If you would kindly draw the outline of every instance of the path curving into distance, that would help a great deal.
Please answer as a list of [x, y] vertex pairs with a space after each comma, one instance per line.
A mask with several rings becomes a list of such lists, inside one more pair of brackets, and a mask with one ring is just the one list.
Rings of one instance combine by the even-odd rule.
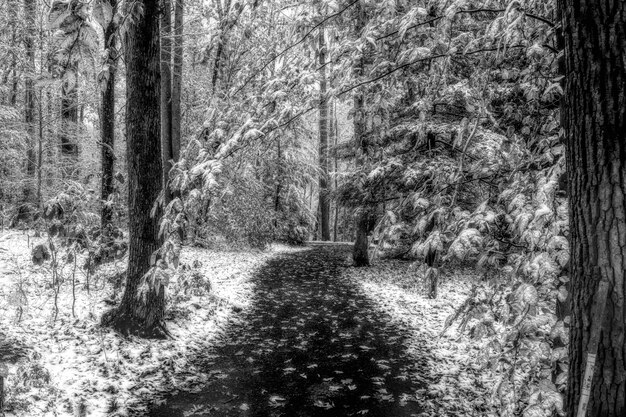
[[380, 310], [352, 283], [340, 279], [340, 271], [349, 253], [344, 249], [322, 246], [303, 252], [280, 256], [268, 262], [254, 277], [255, 289], [252, 307], [240, 313], [242, 320], [228, 328], [222, 338], [220, 345], [206, 352], [206, 356], [198, 359], [211, 379], [198, 394], [183, 393], [169, 398], [165, 404], [150, 412], [149, 417], [216, 416], [255, 416], [315, 417], [338, 416], [403, 417], [418, 416], [421, 410], [416, 391], [421, 388], [419, 375], [425, 372], [426, 364], [406, 355], [405, 339], [400, 328], [393, 325], [389, 316]]

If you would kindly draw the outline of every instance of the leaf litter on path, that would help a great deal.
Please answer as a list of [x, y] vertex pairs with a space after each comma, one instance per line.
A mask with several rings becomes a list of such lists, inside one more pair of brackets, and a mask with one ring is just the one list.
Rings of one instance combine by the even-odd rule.
[[[345, 254], [335, 248], [318, 247], [307, 252], [285, 255], [271, 261], [253, 277], [254, 291], [249, 307], [241, 315], [241, 320], [225, 329], [223, 342], [206, 352], [221, 357], [216, 361], [229, 369], [227, 378], [216, 382], [209, 381], [202, 391], [195, 395], [182, 394], [168, 398], [167, 403], [152, 410], [151, 417], [174, 417], [186, 415], [193, 404], [218, 404], [229, 396], [238, 395], [249, 408], [246, 412], [256, 416], [348, 416], [366, 414], [381, 417], [407, 417], [420, 415], [422, 408], [413, 393], [425, 387], [416, 375], [428, 368], [428, 363], [408, 354], [404, 329], [394, 324], [390, 315], [380, 308], [351, 280], [341, 278]], [[217, 416], [242, 416], [238, 403], [229, 408], [222, 406]], [[211, 364], [203, 371], [210, 373]], [[245, 361], [246, 356], [254, 361]]]

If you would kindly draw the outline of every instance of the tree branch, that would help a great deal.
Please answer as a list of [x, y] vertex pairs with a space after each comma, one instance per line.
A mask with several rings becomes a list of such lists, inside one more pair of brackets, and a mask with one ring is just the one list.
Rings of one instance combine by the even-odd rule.
[[267, 61], [261, 68], [257, 70], [236, 90], [234, 94], [238, 93], [251, 81], [260, 73], [267, 68], [270, 64], [290, 50], [302, 43], [319, 27], [329, 20], [335, 17], [340, 15], [348, 9], [360, 1], [361, 0], [354, 0], [342, 9], [335, 13], [327, 16], [315, 25], [298, 41], [294, 43], [287, 47]]
[[[470, 52], [454, 54], [445, 53], [417, 59], [394, 68], [376, 77], [360, 82], [341, 91], [336, 95], [338, 97], [364, 85], [375, 82], [392, 74], [398, 71], [416, 64], [429, 61], [440, 58], [447, 57], [460, 57], [486, 52], [490, 52], [499, 50], [499, 48], [495, 47], [493, 48], [489, 48], [471, 51]], [[515, 45], [508, 48], [509, 49], [525, 48], [525, 45]]]

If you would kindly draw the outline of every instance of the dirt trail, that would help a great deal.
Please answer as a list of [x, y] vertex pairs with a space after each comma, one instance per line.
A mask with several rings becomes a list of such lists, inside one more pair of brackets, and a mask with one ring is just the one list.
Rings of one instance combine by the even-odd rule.
[[211, 381], [198, 393], [172, 396], [165, 405], [151, 411], [150, 417], [209, 416], [355, 416], [406, 417], [419, 415], [421, 408], [415, 393], [420, 387], [417, 376], [426, 371], [426, 365], [406, 355], [406, 341], [400, 329], [393, 325], [387, 315], [376, 308], [352, 283], [338, 278], [348, 252], [336, 247], [317, 247], [309, 251], [281, 256], [271, 261], [254, 276], [255, 292], [252, 308], [240, 313], [241, 317], [225, 333], [221, 344], [199, 359]]

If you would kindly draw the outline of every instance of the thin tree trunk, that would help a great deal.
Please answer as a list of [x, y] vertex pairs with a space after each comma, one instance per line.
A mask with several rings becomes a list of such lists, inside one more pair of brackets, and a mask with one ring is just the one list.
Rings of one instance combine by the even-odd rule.
[[38, 105], [38, 111], [39, 119], [38, 128], [39, 132], [38, 138], [37, 161], [36, 176], [37, 180], [36, 185], [36, 197], [37, 205], [38, 209], [41, 209], [42, 203], [42, 178], [43, 156], [43, 142], [44, 138], [43, 131], [44, 133], [43, 118], [43, 107], [42, 103], [43, 99], [43, 94], [40, 88], [39, 94]]
[[330, 202], [328, 192], [328, 126], [329, 122], [328, 117], [327, 84], [325, 60], [326, 62], [326, 50], [325, 31], [322, 26], [319, 30], [318, 43], [318, 53], [319, 65], [321, 66], [320, 75], [319, 119], [319, 166], [320, 170], [319, 179], [319, 199], [320, 233], [322, 241], [330, 241]]
[[[114, 153], [115, 145], [115, 92], [118, 58], [118, 52], [116, 47], [117, 39], [117, 25], [112, 19], [107, 25], [105, 29], [104, 39], [107, 56], [108, 72], [108, 77], [104, 88], [101, 94], [101, 140], [102, 144], [101, 151], [102, 176], [101, 181], [101, 198], [102, 202], [101, 219], [101, 227], [104, 232], [111, 226], [113, 214], [112, 208], [108, 202], [111, 196], [114, 192], [114, 169], [115, 157]], [[118, 6], [116, 0], [109, 0], [114, 15]]]
[[162, 166], [160, 136], [160, 73], [159, 0], [145, 0], [141, 1], [144, 13], [140, 14], [129, 30], [125, 39], [126, 85], [126, 134], [128, 171], [129, 233], [129, 256], [125, 291], [120, 306], [104, 315], [102, 319], [103, 324], [112, 326], [122, 332], [154, 337], [163, 336], [165, 331], [163, 319], [165, 285], [156, 275], [146, 274], [150, 269], [152, 256], [160, 246], [158, 235], [159, 215], [152, 216], [151, 212], [162, 187]]
[[[338, 189], [338, 157], [337, 153], [338, 137], [338, 126], [336, 110], [336, 103], [334, 100], [331, 109], [332, 109], [331, 122], [331, 132], [333, 145], [334, 173], [334, 187], [335, 193]], [[334, 223], [333, 230], [333, 240], [337, 241], [339, 210], [339, 201], [335, 197]]]
[[[356, 235], [353, 251], [353, 262], [355, 266], [369, 266], [368, 241], [368, 226], [370, 219], [369, 207], [365, 205], [361, 209], [357, 210], [355, 223]], [[353, 123], [356, 152], [356, 162], [357, 168], [363, 165], [366, 154], [365, 128], [364, 111], [364, 94], [361, 87], [355, 91], [354, 99], [354, 114]], [[363, 29], [366, 23], [366, 18], [363, 6], [360, 2], [355, 5], [356, 18], [355, 33], [356, 37], [360, 37]], [[364, 74], [364, 67], [365, 63], [364, 52], [361, 52], [361, 56], [356, 60], [353, 70], [355, 80], [360, 80]]]
[[[51, 123], [53, 115], [53, 101], [51, 89], [50, 87], [46, 87], [46, 132], [48, 140], [47, 141], [46, 154], [48, 163], [51, 163], [55, 158], [54, 149], [55, 151], [55, 144], [56, 132], [54, 131], [53, 124]], [[46, 183], [50, 188], [53, 184], [53, 179], [52, 175], [51, 170], [48, 170], [46, 176]]]
[[173, 54], [172, 92], [172, 151], [172, 159], [176, 162], [180, 159], [181, 137], [181, 120], [182, 115], [181, 104], [182, 91], [183, 69], [183, 61], [184, 7], [183, 0], [174, 0], [174, 31]]
[[[281, 141], [279, 137], [277, 140], [277, 158], [276, 165], [277, 163], [276, 170], [277, 170], [276, 177], [276, 185], [275, 198], [274, 211], [277, 216], [281, 208], [281, 201], [280, 196], [282, 189], [283, 174], [282, 157]], [[276, 222], [274, 226], [277, 226]]]
[[10, 82], [11, 86], [8, 99], [8, 103], [12, 106], [15, 106], [17, 102], [17, 97], [19, 81], [17, 74], [17, 52], [18, 47], [17, 30], [18, 26], [17, 23], [19, 14], [18, 13], [18, 0], [7, 0], [7, 18], [8, 28], [11, 28], [11, 43], [10, 47], [11, 61], [10, 67], [7, 73], [6, 80], [2, 80], [7, 82], [10, 74], [11, 80]]
[[160, 20], [161, 28], [161, 62], [160, 66], [161, 72], [161, 137], [163, 168], [163, 178], [165, 205], [169, 204], [171, 200], [171, 193], [168, 186], [169, 180], [169, 175], [172, 165], [170, 161], [174, 159], [172, 141], [172, 87], [171, 64], [172, 59], [171, 26], [171, 4], [169, 0], [161, 0], [161, 7], [162, 11]]
[[[624, 342], [626, 321], [624, 273], [626, 269], [626, 142], [624, 138], [626, 129], [626, 3], [622, 0], [591, 1], [583, 0], [575, 2], [560, 0], [565, 40], [566, 79], [563, 110], [564, 131], [567, 143], [568, 186], [570, 201], [572, 318], [570, 327], [568, 387], [566, 397], [566, 408], [568, 417], [584, 417], [577, 411], [581, 397], [589, 396], [585, 414], [590, 417], [614, 417], [626, 415], [626, 354]], [[595, 373], [585, 369], [595, 362]]]
[[[35, 62], [36, 2], [35, 0], [24, 0], [25, 29], [24, 34], [24, 43], [26, 59], [25, 96], [24, 109], [26, 130], [28, 135], [28, 140], [26, 160], [26, 171], [27, 179], [24, 191], [24, 199], [26, 204], [32, 204], [34, 195], [34, 183], [36, 168], [36, 162], [35, 145], [36, 141], [35, 108], [35, 91], [34, 86]], [[23, 212], [20, 217], [24, 216], [28, 217], [29, 213]]]

